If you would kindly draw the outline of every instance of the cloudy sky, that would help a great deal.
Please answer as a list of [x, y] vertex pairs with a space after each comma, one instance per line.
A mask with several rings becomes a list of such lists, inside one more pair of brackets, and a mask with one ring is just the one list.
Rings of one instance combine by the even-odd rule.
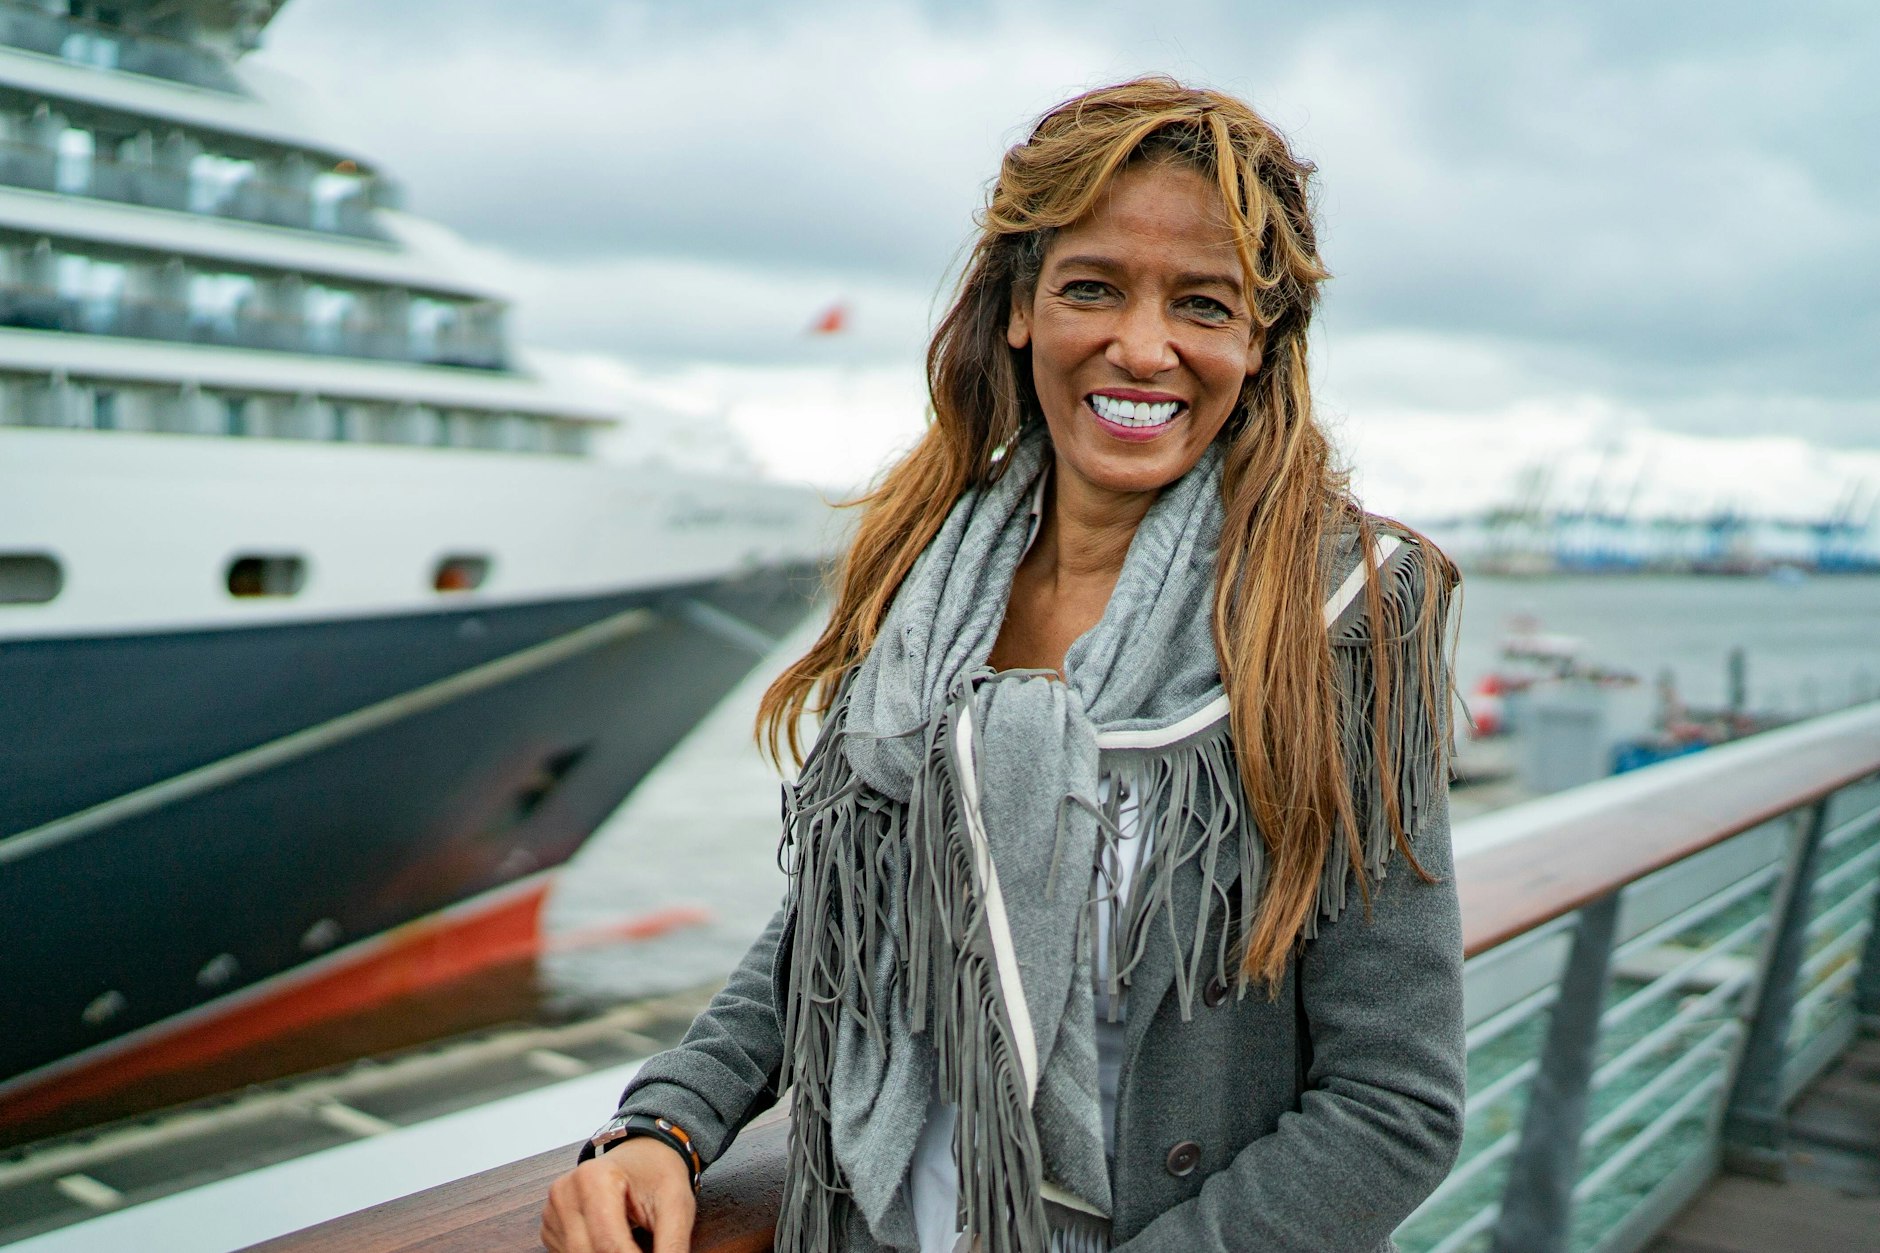
[[[1880, 7], [1864, 2], [1556, 3], [1103, 3], [1099, 0], [927, 3], [569, 0], [291, 0], [255, 60], [306, 82], [322, 100], [331, 128], [399, 178], [410, 209], [460, 232], [493, 280], [516, 294], [519, 334], [692, 410], [723, 412], [779, 470], [857, 479], [919, 427], [923, 339], [1000, 153], [1039, 112], [1075, 91], [1151, 69], [1236, 92], [1270, 115], [1319, 166], [1323, 250], [1335, 273], [1315, 347], [1326, 414], [1382, 506], [1426, 512], [1500, 493], [1522, 467], [1554, 457], [1563, 483], [1600, 465], [1672, 506], [1732, 500], [1796, 512], [1868, 475], [1880, 489], [1880, 81]], [[803, 328], [838, 299], [853, 309], [849, 334], [815, 341]]]

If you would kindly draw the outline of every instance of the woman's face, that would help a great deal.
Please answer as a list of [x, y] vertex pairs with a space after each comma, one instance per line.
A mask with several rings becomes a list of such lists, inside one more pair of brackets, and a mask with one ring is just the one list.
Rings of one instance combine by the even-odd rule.
[[1104, 492], [1156, 492], [1190, 470], [1233, 413], [1244, 381], [1259, 369], [1264, 334], [1251, 317], [1239, 260], [1219, 192], [1208, 178], [1191, 169], [1152, 162], [1125, 169], [1085, 220], [1055, 233], [1030, 298], [1016, 297], [1006, 337], [1014, 349], [1030, 347], [1033, 378], [1061, 470]]

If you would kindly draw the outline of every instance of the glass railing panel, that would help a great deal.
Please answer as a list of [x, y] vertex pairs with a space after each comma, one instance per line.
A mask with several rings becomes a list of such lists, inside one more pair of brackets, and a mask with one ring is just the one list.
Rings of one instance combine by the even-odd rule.
[[[1620, 917], [1633, 916], [1611, 953], [1602, 997], [1567, 1241], [1568, 1253], [1601, 1253], [1641, 1247], [1641, 1236], [1709, 1176], [1721, 1153], [1723, 1115], [1785, 895], [1795, 845], [1810, 818], [1803, 809], [1620, 888]], [[1465, 1136], [1456, 1169], [1395, 1235], [1404, 1253], [1485, 1253], [1494, 1243], [1507, 1183], [1558, 999], [1558, 976], [1541, 969], [1521, 996], [1470, 1028]], [[1830, 802], [1813, 874], [1807, 931], [1785, 1057], [1793, 1089], [1808, 1080], [1841, 1048], [1853, 1022], [1852, 987], [1880, 907], [1880, 780], [1843, 788]], [[1482, 977], [1499, 950], [1489, 950], [1467, 964], [1469, 977]]]
[[1808, 1082], [1824, 1059], [1815, 1045], [1826, 1041], [1831, 1052], [1854, 1022], [1853, 987], [1880, 898], [1880, 787], [1849, 789], [1829, 811], [1810, 908], [1802, 963], [1796, 987], [1796, 1005], [1788, 1029], [1789, 1088]]

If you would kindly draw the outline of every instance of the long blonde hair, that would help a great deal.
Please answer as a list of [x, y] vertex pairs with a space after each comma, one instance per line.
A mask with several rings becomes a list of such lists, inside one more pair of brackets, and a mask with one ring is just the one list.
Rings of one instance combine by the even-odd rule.
[[[1121, 169], [1143, 159], [1183, 164], [1212, 178], [1227, 208], [1257, 320], [1266, 332], [1263, 364], [1245, 387], [1224, 430], [1223, 521], [1212, 623], [1243, 785], [1266, 849], [1266, 879], [1256, 917], [1245, 921], [1243, 972], [1276, 987], [1315, 902], [1330, 843], [1341, 831], [1354, 874], [1365, 885], [1353, 787], [1340, 743], [1332, 653], [1322, 616], [1327, 580], [1323, 541], [1329, 527], [1354, 530], [1368, 554], [1375, 521], [1357, 506], [1313, 413], [1307, 366], [1307, 327], [1327, 272], [1318, 256], [1308, 194], [1312, 165], [1294, 156], [1283, 136], [1242, 101], [1157, 76], [1088, 92], [1049, 111], [1025, 142], [1007, 151], [954, 299], [932, 337], [926, 359], [933, 418], [919, 442], [859, 501], [860, 523], [837, 575], [833, 611], [819, 639], [765, 693], [758, 716], [758, 737], [774, 757], [801, 760], [800, 719], [826, 710], [844, 675], [866, 656], [898, 588], [963, 491], [999, 474], [998, 454], [1039, 411], [1027, 351], [1009, 349], [1004, 336], [1014, 297], [1029, 294], [1053, 233], [1086, 217]], [[1430, 596], [1417, 624], [1394, 622], [1373, 570], [1366, 591], [1376, 695], [1371, 711], [1379, 783], [1395, 844], [1411, 856], [1396, 800], [1403, 762], [1390, 760], [1391, 728], [1411, 716], [1447, 719], [1447, 692], [1429, 694], [1423, 711], [1400, 708], [1388, 643], [1413, 630], [1420, 650], [1440, 649], [1441, 628]], [[1455, 569], [1433, 545], [1420, 543], [1427, 587], [1445, 592], [1457, 582]]]

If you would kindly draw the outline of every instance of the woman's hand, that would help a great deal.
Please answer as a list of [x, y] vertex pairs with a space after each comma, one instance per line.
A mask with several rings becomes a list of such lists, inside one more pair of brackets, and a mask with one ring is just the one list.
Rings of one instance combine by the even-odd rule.
[[653, 1234], [653, 1253], [688, 1253], [697, 1204], [685, 1162], [667, 1145], [649, 1137], [635, 1137], [576, 1167], [551, 1186], [541, 1225], [541, 1240], [551, 1253], [638, 1253], [632, 1227], [644, 1228]]

